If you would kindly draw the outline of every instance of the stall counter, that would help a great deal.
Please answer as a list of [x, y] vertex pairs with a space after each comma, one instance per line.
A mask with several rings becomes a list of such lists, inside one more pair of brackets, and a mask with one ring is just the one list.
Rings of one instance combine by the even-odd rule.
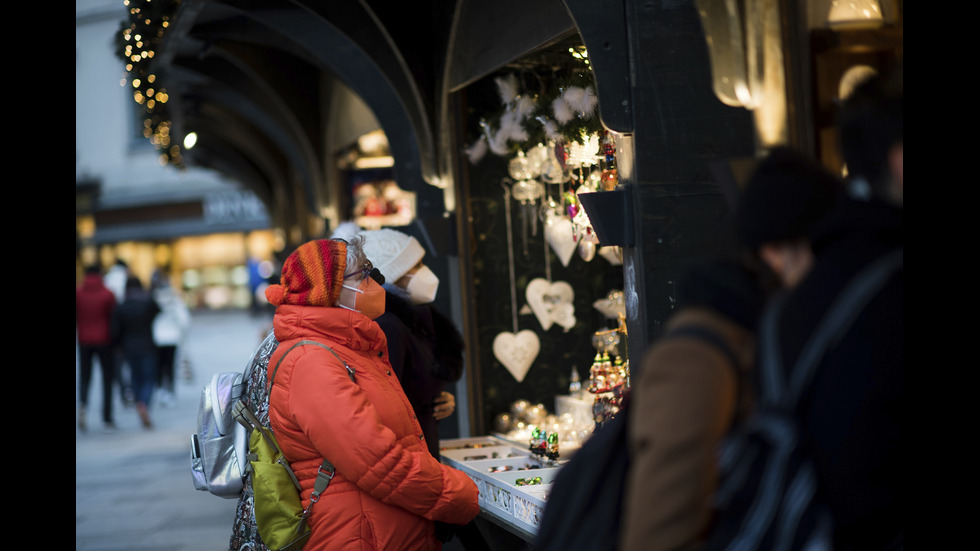
[[[534, 454], [526, 447], [522, 448], [512, 442], [496, 436], [442, 440], [440, 453], [442, 462], [467, 474], [477, 486], [479, 493], [480, 514], [477, 523], [493, 549], [492, 542], [515, 537], [528, 544], [532, 543], [539, 526], [551, 486], [564, 460], [552, 461]], [[501, 529], [508, 534], [493, 533]]]

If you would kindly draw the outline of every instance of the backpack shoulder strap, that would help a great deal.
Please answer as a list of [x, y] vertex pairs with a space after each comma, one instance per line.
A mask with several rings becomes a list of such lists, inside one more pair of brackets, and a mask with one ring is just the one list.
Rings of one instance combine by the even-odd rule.
[[[315, 481], [310, 503], [304, 510], [302, 514], [301, 526], [305, 523], [311, 512], [313, 505], [318, 501], [320, 496], [326, 489], [334, 476], [336, 470], [333, 464], [325, 457], [318, 470], [317, 476]], [[303, 340], [294, 344], [288, 349], [283, 354], [277, 362], [269, 381], [269, 390], [271, 396], [271, 390], [275, 377], [282, 362], [290, 351], [300, 346], [310, 344], [319, 346], [328, 350], [343, 364], [352, 382], [356, 382], [355, 377], [355, 370], [336, 353], [333, 349], [326, 345], [317, 341], [311, 340]]]
[[761, 369], [764, 399], [781, 400], [783, 406], [793, 407], [809, 383], [824, 353], [836, 346], [851, 325], [892, 274], [903, 267], [903, 249], [899, 249], [877, 259], [855, 275], [845, 286], [826, 312], [799, 355], [788, 385], [785, 381], [785, 375], [781, 367], [781, 353], [778, 337], [778, 318], [786, 295], [781, 295], [774, 299], [763, 320], [761, 332], [763, 336]]
[[269, 387], [270, 393], [276, 375], [281, 364], [290, 351], [300, 346], [310, 344], [317, 345], [330, 351], [344, 366], [352, 382], [355, 382], [355, 370], [336, 353], [333, 349], [326, 345], [317, 341], [311, 340], [302, 340], [293, 345], [281, 356], [274, 369], [272, 376], [269, 381]]
[[737, 356], [725, 340], [715, 331], [699, 325], [687, 325], [675, 329], [669, 332], [664, 338], [668, 338], [680, 336], [689, 336], [698, 338], [708, 342], [717, 348], [728, 358], [736, 372], [738, 371], [738, 361]]

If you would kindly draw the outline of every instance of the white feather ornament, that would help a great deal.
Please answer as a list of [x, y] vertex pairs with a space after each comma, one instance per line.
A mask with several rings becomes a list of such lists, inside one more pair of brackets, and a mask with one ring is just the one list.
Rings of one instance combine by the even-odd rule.
[[585, 89], [577, 86], [570, 86], [563, 92], [561, 96], [571, 107], [573, 109], [577, 111], [582, 111], [583, 99], [585, 96]]
[[512, 74], [505, 77], [497, 77], [495, 80], [501, 100], [504, 105], [508, 105], [516, 99], [518, 95], [518, 83], [515, 75]]
[[565, 124], [571, 121], [575, 115], [574, 111], [568, 103], [561, 97], [558, 97], [552, 103], [552, 107], [556, 121], [560, 124]]
[[477, 141], [464, 150], [471, 164], [477, 164], [485, 156], [488, 149], [488, 144], [485, 136], [481, 136]]

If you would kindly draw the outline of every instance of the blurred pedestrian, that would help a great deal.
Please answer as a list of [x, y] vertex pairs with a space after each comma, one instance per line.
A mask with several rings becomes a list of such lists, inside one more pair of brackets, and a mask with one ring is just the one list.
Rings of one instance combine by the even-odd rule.
[[89, 390], [93, 369], [93, 358], [98, 357], [102, 376], [102, 415], [105, 431], [113, 431], [115, 427], [113, 415], [113, 399], [112, 392], [115, 373], [115, 351], [112, 335], [112, 318], [117, 304], [114, 294], [104, 285], [99, 266], [88, 266], [82, 284], [76, 288], [76, 325], [80, 370], [80, 407], [78, 417], [79, 428], [84, 431], [87, 427], [87, 414]]
[[[904, 440], [906, 409], [904, 397], [904, 277], [901, 269], [893, 274], [835, 345], [821, 357], [810, 384], [802, 396], [796, 419], [816, 469], [817, 497], [830, 508], [835, 549], [898, 549], [902, 546], [908, 476]], [[854, 276], [879, 259], [903, 252], [903, 85], [901, 65], [896, 70], [878, 75], [858, 86], [843, 104], [839, 120], [842, 154], [848, 170], [848, 195], [810, 232], [815, 260], [809, 275], [787, 295], [778, 323], [778, 344], [787, 381], [806, 342], [840, 292]]]
[[126, 284], [130, 274], [127, 263], [121, 259], [117, 259], [107, 271], [104, 277], [104, 285], [114, 294], [117, 303], [122, 303], [125, 299]]
[[[121, 348], [117, 346], [114, 351], [115, 357], [115, 368], [114, 383], [118, 390], [123, 404], [128, 407], [132, 406], [134, 399], [131, 378], [131, 369]], [[117, 304], [122, 304], [126, 297], [126, 285], [130, 275], [128, 264], [123, 259], [117, 259], [105, 273], [104, 282], [107, 288], [114, 294]]]
[[711, 520], [711, 501], [718, 479], [717, 450], [732, 424], [746, 415], [751, 406], [750, 376], [755, 357], [755, 330], [766, 295], [757, 274], [738, 261], [723, 259], [700, 263], [686, 271], [678, 280], [676, 296], [677, 308], [667, 321], [664, 336], [657, 340], [643, 358], [642, 367], [630, 391], [628, 430], [629, 465], [624, 492], [620, 547], [623, 551], [696, 549]]
[[777, 147], [770, 150], [759, 160], [738, 199], [736, 222], [739, 242], [776, 277], [778, 286], [793, 287], [801, 281], [813, 264], [813, 254], [809, 233], [814, 224], [827, 214], [837, 201], [843, 191], [843, 182], [823, 166], [798, 151], [785, 147]]
[[176, 358], [190, 324], [191, 320], [190, 312], [177, 290], [171, 285], [165, 270], [154, 279], [150, 289], [154, 299], [160, 307], [160, 313], [155, 317], [153, 325], [153, 337], [158, 349], [158, 367], [156, 383], [160, 404], [173, 407], [175, 399]]
[[[335, 239], [310, 241], [293, 252], [283, 265], [281, 283], [268, 288], [265, 295], [276, 308], [274, 328], [279, 345], [268, 364], [277, 366], [270, 394], [269, 417], [279, 443], [299, 479], [303, 504], [309, 505], [314, 481], [324, 458], [337, 467], [331, 482], [312, 510], [310, 521], [312, 535], [304, 548], [312, 551], [352, 547], [378, 549], [438, 549], [433, 520], [462, 525], [473, 519], [479, 511], [476, 486], [466, 474], [439, 463], [428, 450], [416, 415], [389, 363], [385, 335], [374, 320], [385, 312], [385, 291], [376, 279], [385, 280], [362, 252], [363, 237], [355, 237], [348, 243]], [[311, 340], [323, 346], [305, 345], [286, 355], [294, 345]]]
[[152, 424], [149, 413], [153, 391], [157, 380], [158, 352], [153, 336], [153, 323], [161, 309], [137, 276], [129, 276], [126, 285], [126, 298], [116, 309], [113, 322], [115, 334], [131, 370], [133, 389], [137, 411], [144, 428], [151, 428]]

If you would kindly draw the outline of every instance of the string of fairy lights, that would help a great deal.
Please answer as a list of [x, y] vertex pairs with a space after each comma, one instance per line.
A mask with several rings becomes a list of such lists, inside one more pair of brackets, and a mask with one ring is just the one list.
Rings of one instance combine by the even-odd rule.
[[169, 95], [158, 76], [153, 71], [153, 61], [156, 51], [172, 22], [181, 0], [122, 0], [128, 11], [128, 17], [121, 24], [116, 37], [117, 53], [125, 65], [125, 73], [120, 84], [131, 89], [134, 101], [141, 106], [143, 115], [143, 134], [160, 153], [159, 162], [163, 165], [169, 164], [184, 169], [184, 162], [179, 144], [171, 139], [172, 122], [168, 110]]

